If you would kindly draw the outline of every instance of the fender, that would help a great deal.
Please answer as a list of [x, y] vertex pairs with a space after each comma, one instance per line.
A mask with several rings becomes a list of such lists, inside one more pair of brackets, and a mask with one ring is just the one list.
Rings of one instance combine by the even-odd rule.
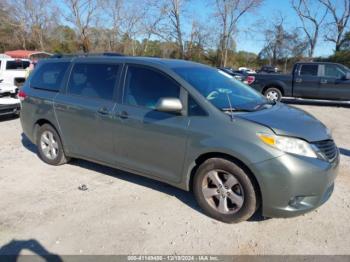
[[288, 86], [284, 81], [278, 80], [272, 80], [274, 81], [270, 81], [264, 84], [262, 91], [263, 94], [268, 88], [273, 87], [279, 88], [281, 91], [283, 96], [292, 96], [292, 87]]

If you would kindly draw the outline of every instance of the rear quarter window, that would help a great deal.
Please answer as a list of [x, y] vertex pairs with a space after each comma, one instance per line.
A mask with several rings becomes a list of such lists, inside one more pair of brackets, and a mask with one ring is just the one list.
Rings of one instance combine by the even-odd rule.
[[68, 62], [57, 62], [53, 63], [45, 63], [43, 64], [35, 71], [30, 83], [31, 87], [33, 88], [46, 90], [51, 91], [57, 91], [61, 88], [62, 81], [70, 63]]

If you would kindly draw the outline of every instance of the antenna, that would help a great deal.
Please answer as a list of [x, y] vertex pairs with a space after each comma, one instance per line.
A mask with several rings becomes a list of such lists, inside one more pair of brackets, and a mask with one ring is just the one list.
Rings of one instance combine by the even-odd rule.
[[230, 109], [230, 116], [232, 122], [234, 119], [233, 112], [232, 111], [233, 109], [230, 98], [227, 92], [225, 92], [227, 98], [229, 103]]

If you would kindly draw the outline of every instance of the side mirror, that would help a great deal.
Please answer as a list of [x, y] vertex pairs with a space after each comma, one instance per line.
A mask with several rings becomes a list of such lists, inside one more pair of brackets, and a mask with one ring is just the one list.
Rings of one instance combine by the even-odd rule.
[[181, 102], [178, 98], [160, 98], [157, 103], [156, 106], [156, 110], [161, 112], [180, 113], [182, 112], [183, 106]]

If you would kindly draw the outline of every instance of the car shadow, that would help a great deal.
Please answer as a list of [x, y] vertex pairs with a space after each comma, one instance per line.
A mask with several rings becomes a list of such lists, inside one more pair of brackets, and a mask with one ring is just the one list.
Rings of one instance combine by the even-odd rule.
[[350, 150], [342, 148], [339, 148], [340, 154], [342, 154], [342, 155], [350, 157]]
[[37, 149], [36, 145], [33, 144], [23, 132], [21, 135], [21, 142], [22, 144], [25, 148], [33, 153], [37, 154]]
[[[13, 239], [8, 243], [0, 247], [0, 259], [1, 261], [10, 262], [14, 262], [22, 259], [20, 258], [20, 254], [23, 250], [27, 250], [31, 251], [34, 255], [41, 257], [44, 261], [47, 261], [60, 262], [64, 260], [59, 256], [50, 252], [42, 245], [36, 240], [35, 239], [23, 240], [17, 240]], [[33, 258], [33, 260], [35, 260], [36, 261], [37, 260]]]
[[323, 100], [325, 101], [319, 100], [306, 99], [288, 98], [283, 98], [282, 101], [283, 103], [288, 104], [303, 105], [320, 106], [335, 107], [339, 107], [350, 108], [350, 102], [344, 101], [345, 102], [339, 101], [335, 101]]
[[[110, 176], [114, 178], [119, 179], [158, 191], [169, 195], [175, 197], [182, 202], [190, 207], [194, 210], [200, 213], [205, 215], [202, 210], [197, 203], [192, 193], [192, 192], [182, 190], [162, 182], [121, 170], [102, 165], [92, 162], [84, 160], [78, 159], [72, 159], [69, 164], [90, 170]], [[37, 154], [37, 150], [35, 145], [22, 133], [22, 144], [25, 148], [33, 153]], [[266, 220], [261, 214], [261, 210], [258, 210], [248, 221], [252, 222], [256, 222]]]
[[194, 198], [191, 193], [172, 186], [156, 180], [131, 173], [117, 169], [94, 163], [89, 161], [78, 159], [73, 159], [69, 164], [77, 166], [110, 176], [119, 179], [132, 183], [155, 190], [175, 197], [196, 211], [201, 212], [201, 211]]
[[[192, 192], [182, 190], [178, 188], [172, 186], [165, 183], [131, 173], [117, 169], [101, 165], [88, 161], [77, 159], [75, 159], [70, 162], [70, 164], [77, 166], [97, 172], [102, 173], [109, 176], [139, 185], [167, 194], [176, 198], [196, 211], [200, 213], [205, 215], [202, 210], [197, 203], [194, 197]], [[267, 220], [268, 218], [263, 217], [261, 213], [261, 208], [247, 221], [251, 222], [255, 222]]]

